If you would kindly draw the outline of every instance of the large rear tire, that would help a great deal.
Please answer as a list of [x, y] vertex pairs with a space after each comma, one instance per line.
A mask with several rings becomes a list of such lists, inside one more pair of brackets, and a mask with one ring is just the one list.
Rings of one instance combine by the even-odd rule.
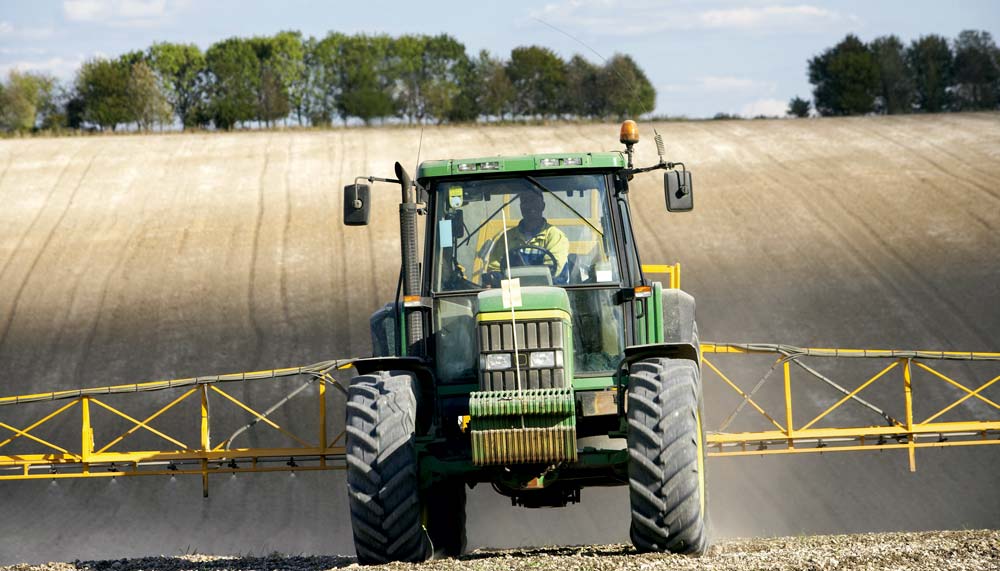
[[466, 488], [464, 482], [457, 480], [446, 480], [433, 484], [427, 491], [425, 497], [427, 529], [432, 543], [435, 558], [461, 556], [467, 546], [466, 525]]
[[417, 458], [414, 442], [417, 405], [416, 378], [410, 373], [395, 371], [360, 376], [353, 379], [348, 389], [346, 453], [349, 500], [355, 547], [359, 562], [363, 564], [378, 564], [397, 561], [422, 562], [431, 556], [430, 542], [422, 526]]
[[707, 548], [704, 432], [701, 424], [702, 414], [700, 373], [696, 362], [676, 359], [648, 359], [636, 363], [631, 367], [627, 403], [630, 501], [632, 521], [630, 534], [634, 546], [641, 551], [664, 551], [700, 556]]

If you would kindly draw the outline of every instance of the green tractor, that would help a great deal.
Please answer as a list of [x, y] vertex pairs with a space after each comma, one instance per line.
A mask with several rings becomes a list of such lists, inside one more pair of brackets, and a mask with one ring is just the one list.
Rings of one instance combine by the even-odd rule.
[[[523, 508], [560, 507], [580, 501], [582, 487], [629, 485], [632, 540], [637, 549], [699, 555], [707, 549], [704, 430], [699, 345], [693, 298], [679, 289], [661, 286], [645, 277], [636, 246], [628, 199], [629, 181], [638, 173], [663, 169], [667, 210], [688, 211], [693, 207], [691, 177], [682, 164], [665, 162], [659, 139], [660, 163], [646, 168], [632, 167], [633, 145], [639, 141], [635, 122], [625, 121], [621, 132], [622, 152], [548, 154], [426, 161], [419, 165], [414, 181], [397, 162], [395, 179], [361, 177], [345, 188], [344, 221], [348, 226], [368, 224], [372, 182], [399, 183], [403, 196], [399, 207], [402, 267], [396, 299], [370, 318], [375, 357], [353, 362], [359, 373], [349, 386], [346, 423], [349, 502], [356, 550], [361, 563], [410, 562], [460, 554], [466, 545], [465, 506], [467, 488], [485, 482]], [[423, 254], [418, 251], [418, 217], [425, 217]]]

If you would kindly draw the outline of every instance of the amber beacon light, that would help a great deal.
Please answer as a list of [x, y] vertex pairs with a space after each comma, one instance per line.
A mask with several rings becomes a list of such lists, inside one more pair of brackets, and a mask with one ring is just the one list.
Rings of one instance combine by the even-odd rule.
[[626, 120], [621, 124], [620, 135], [620, 143], [627, 145], [633, 145], [639, 142], [639, 138], [638, 127], [635, 121], [631, 120]]

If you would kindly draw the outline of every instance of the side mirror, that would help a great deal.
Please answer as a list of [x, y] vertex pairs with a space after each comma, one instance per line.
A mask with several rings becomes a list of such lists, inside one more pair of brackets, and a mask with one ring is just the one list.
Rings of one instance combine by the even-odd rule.
[[456, 210], [449, 215], [452, 227], [452, 234], [454, 238], [463, 238], [465, 235], [464, 214], [462, 210]]
[[370, 187], [366, 184], [352, 184], [344, 187], [344, 213], [343, 220], [345, 225], [350, 226], [361, 226], [369, 224], [370, 202]]
[[664, 172], [664, 188], [667, 210], [671, 212], [684, 212], [693, 210], [693, 190], [691, 172], [686, 170], [680, 171], [672, 171]]

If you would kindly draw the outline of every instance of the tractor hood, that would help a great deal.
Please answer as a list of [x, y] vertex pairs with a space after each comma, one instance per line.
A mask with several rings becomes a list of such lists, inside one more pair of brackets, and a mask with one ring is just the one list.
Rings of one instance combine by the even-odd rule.
[[[570, 306], [566, 291], [562, 288], [549, 286], [526, 286], [520, 288], [521, 304], [514, 308], [517, 315], [523, 312], [552, 312], [552, 318], [569, 320]], [[509, 314], [511, 310], [510, 306], [505, 307], [503, 291], [499, 288], [483, 291], [478, 294], [478, 314], [504, 312]], [[516, 300], [517, 294], [512, 295]]]

